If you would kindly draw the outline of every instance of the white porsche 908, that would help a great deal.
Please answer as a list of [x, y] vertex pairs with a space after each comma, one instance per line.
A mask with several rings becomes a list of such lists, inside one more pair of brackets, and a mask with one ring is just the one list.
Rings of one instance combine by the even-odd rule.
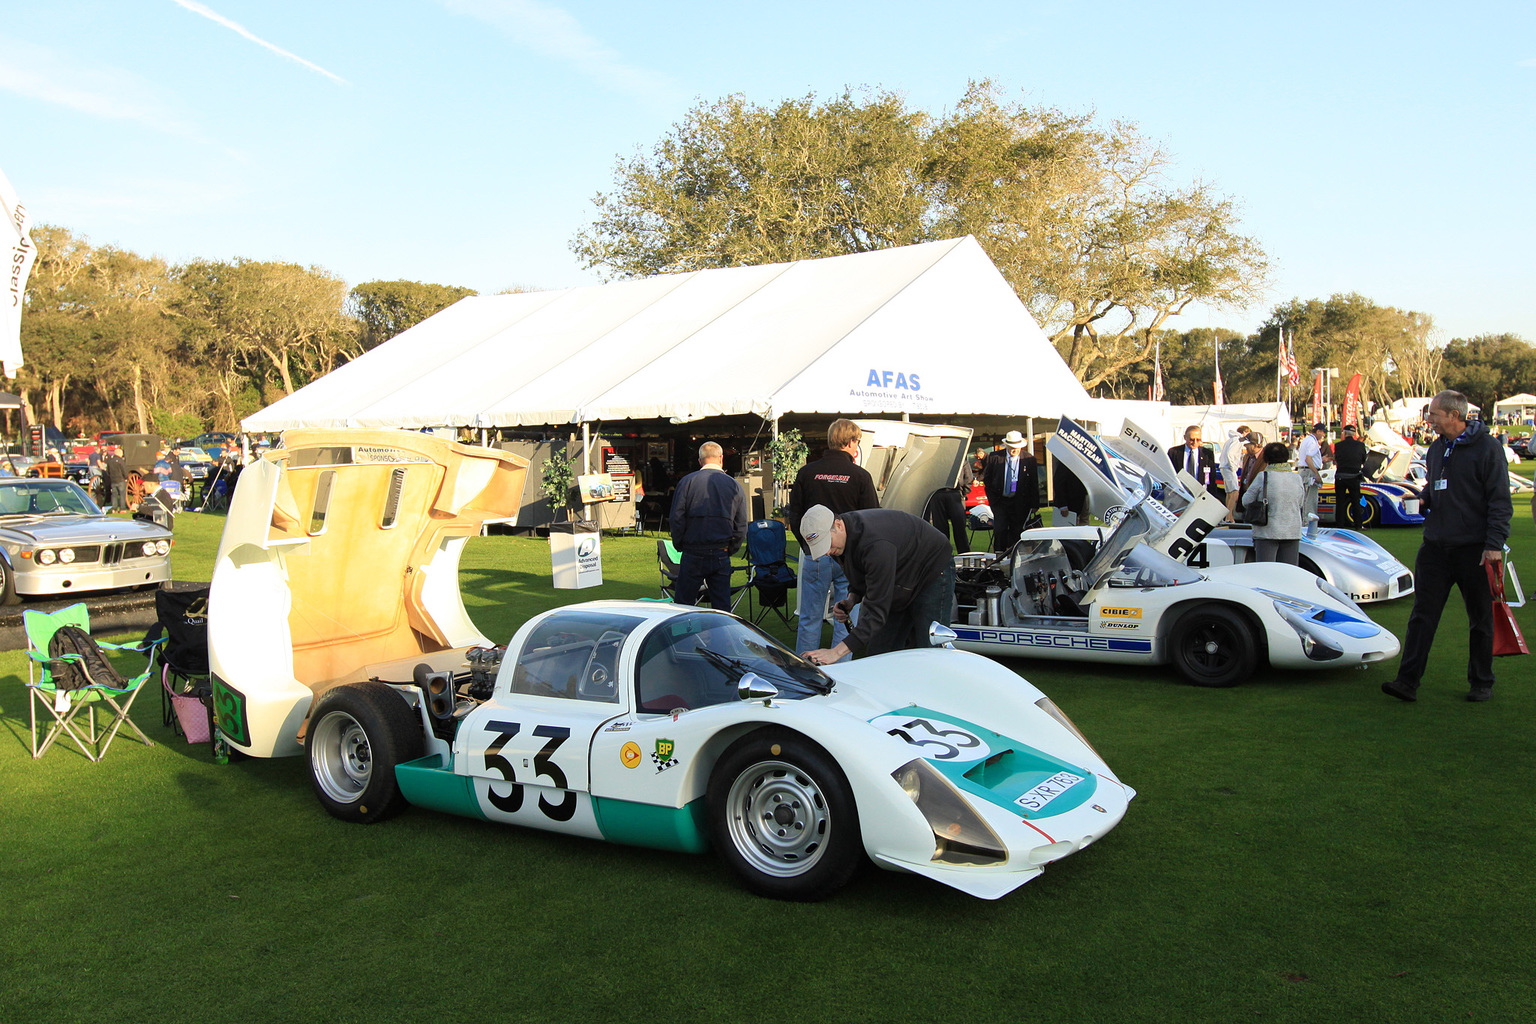
[[[1156, 517], [1149, 542], [1167, 552], [1177, 545], [1179, 560], [1196, 569], [1241, 565], [1257, 560], [1251, 526], [1225, 522], [1226, 508], [1191, 477], [1175, 473], [1165, 449], [1147, 432], [1127, 420], [1118, 436], [1110, 439], [1091, 434], [1072, 421], [1064, 419], [1047, 446], [1086, 485], [1091, 513], [1112, 525], [1124, 509], [1148, 494], [1157, 500], [1147, 510]], [[1321, 527], [1313, 520], [1301, 536], [1298, 565], [1324, 579], [1361, 604], [1391, 600], [1414, 592], [1413, 572], [1377, 542], [1357, 530]], [[1189, 531], [1203, 534], [1195, 540], [1181, 539]], [[1182, 530], [1174, 530], [1176, 520], [1186, 519]], [[1080, 536], [1097, 538], [1097, 531], [1087, 530]]]
[[[1152, 665], [1172, 664], [1189, 683], [1205, 686], [1232, 686], [1248, 678], [1264, 663], [1286, 670], [1368, 665], [1398, 655], [1398, 639], [1376, 623], [1343, 590], [1295, 565], [1252, 562], [1200, 569], [1182, 561], [1210, 537], [1225, 508], [1190, 480], [1178, 490], [1186, 505], [1178, 514], [1148, 493], [1157, 479], [1131, 474], [1138, 482], [1123, 492], [1130, 503], [1100, 513], [1114, 528], [1056, 527], [1026, 531], [1007, 557], [971, 554], [957, 556], [957, 604], [954, 629], [959, 647], [987, 654]], [[1119, 491], [1119, 475], [1099, 440], [1067, 420], [1048, 442], [1052, 454], [1068, 460], [1090, 491], [1105, 487], [1086, 471], [1094, 468]]]
[[989, 659], [950, 649], [905, 651], [824, 669], [813, 667], [752, 626], [726, 613], [656, 602], [591, 602], [548, 611], [525, 622], [505, 647], [494, 646], [469, 622], [457, 585], [459, 550], [483, 522], [517, 510], [526, 465], [511, 455], [397, 431], [298, 431], [243, 473], [220, 548], [210, 596], [210, 651], [218, 729], [227, 742], [251, 756], [307, 755], [315, 795], [328, 812], [344, 820], [374, 822], [410, 804], [471, 817], [669, 850], [700, 851], [713, 847], [752, 891], [779, 898], [817, 900], [837, 890], [863, 861], [929, 877], [981, 898], [999, 898], [1112, 830], [1134, 796], [1060, 710], [1033, 686]]

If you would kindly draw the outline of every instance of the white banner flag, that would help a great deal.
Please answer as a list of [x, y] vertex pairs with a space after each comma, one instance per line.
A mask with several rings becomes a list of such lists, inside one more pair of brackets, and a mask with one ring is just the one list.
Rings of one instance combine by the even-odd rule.
[[26, 283], [36, 255], [36, 248], [30, 237], [31, 219], [6, 176], [0, 170], [0, 201], [3, 205], [8, 229], [2, 234], [10, 252], [6, 261], [7, 293], [0, 305], [0, 361], [6, 376], [14, 377], [23, 360], [20, 338], [20, 322]]

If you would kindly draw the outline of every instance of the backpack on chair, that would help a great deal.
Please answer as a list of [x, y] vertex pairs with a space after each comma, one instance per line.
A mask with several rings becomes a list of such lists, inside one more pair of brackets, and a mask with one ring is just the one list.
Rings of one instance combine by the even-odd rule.
[[62, 690], [73, 690], [95, 685], [124, 690], [126, 682], [108, 660], [95, 640], [84, 629], [74, 625], [65, 625], [58, 628], [49, 642], [49, 657], [54, 660], [50, 669], [55, 688]]

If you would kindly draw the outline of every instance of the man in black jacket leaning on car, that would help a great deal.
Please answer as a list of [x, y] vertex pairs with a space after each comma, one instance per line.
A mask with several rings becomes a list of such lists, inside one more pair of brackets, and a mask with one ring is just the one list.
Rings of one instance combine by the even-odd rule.
[[680, 553], [680, 567], [675, 587], [675, 601], [679, 604], [697, 604], [701, 585], [707, 588], [710, 606], [721, 611], [730, 609], [731, 555], [739, 548], [747, 532], [748, 519], [745, 496], [738, 482], [723, 471], [723, 449], [716, 442], [704, 442], [699, 449], [700, 469], [684, 477], [677, 485], [669, 518], [673, 541]]
[[1422, 543], [1415, 564], [1415, 592], [1397, 677], [1382, 684], [1383, 692], [1408, 702], [1415, 700], [1443, 607], [1453, 584], [1460, 589], [1470, 621], [1467, 701], [1487, 701], [1491, 695], [1493, 626], [1491, 595], [1484, 565], [1491, 563], [1502, 574], [1503, 546], [1508, 537], [1512, 510], [1507, 463], [1503, 452], [1481, 421], [1467, 421], [1467, 397], [1455, 391], [1442, 391], [1431, 400], [1427, 417], [1439, 436], [1430, 446], [1427, 457], [1427, 482], [1422, 495], [1426, 516]]
[[862, 647], [868, 655], [929, 646], [927, 631], [932, 621], [947, 622], [952, 608], [955, 585], [954, 561], [948, 537], [917, 516], [895, 509], [862, 510], [835, 516], [829, 508], [817, 505], [806, 512], [799, 526], [812, 558], [830, 554], [840, 562], [850, 584], [848, 596], [833, 608], [838, 621], [847, 620], [855, 603], [860, 606], [858, 620], [844, 640], [830, 648], [803, 652], [812, 664], [829, 664]]

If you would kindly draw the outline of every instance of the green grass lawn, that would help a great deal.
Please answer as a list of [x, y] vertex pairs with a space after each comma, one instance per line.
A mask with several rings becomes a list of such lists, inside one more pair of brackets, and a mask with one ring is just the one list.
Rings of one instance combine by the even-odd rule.
[[[715, 858], [638, 850], [412, 810], [381, 826], [344, 825], [319, 809], [300, 758], [213, 764], [208, 746], [187, 746], [159, 724], [157, 692], [143, 693], [134, 716], [157, 746], [119, 738], [101, 765], [59, 746], [35, 763], [28, 754], [24, 655], [0, 653], [0, 1002], [6, 1021], [309, 1021], [552, 1020], [1107, 1021], [1529, 1021], [1536, 1017], [1536, 983], [1527, 956], [1535, 937], [1532, 659], [1502, 659], [1492, 702], [1464, 703], [1465, 615], [1453, 597], [1418, 704], [1405, 705], [1378, 692], [1395, 667], [1265, 675], [1232, 690], [1196, 690], [1167, 672], [1011, 661], [1064, 708], [1139, 796], [1116, 831], [999, 902], [983, 902], [923, 879], [867, 869], [835, 899], [811, 906], [750, 897]], [[489, 636], [505, 639], [529, 613], [577, 599], [655, 596], [654, 538], [604, 538], [605, 586], [581, 592], [552, 590], [546, 542], [498, 536], [471, 542], [462, 567], [467, 607]], [[208, 578], [221, 520], [188, 514], [177, 522], [177, 577]], [[1536, 567], [1529, 508], [1517, 500], [1514, 555]], [[1417, 529], [1373, 534], [1411, 564]], [[1410, 605], [1407, 600], [1369, 610], [1401, 636]]]

